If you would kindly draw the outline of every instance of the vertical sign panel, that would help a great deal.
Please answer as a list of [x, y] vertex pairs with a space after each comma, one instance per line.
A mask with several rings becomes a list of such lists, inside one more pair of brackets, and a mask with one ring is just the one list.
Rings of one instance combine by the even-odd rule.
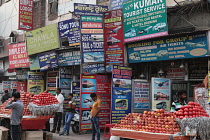
[[131, 112], [131, 100], [132, 100], [131, 96], [132, 83], [131, 85], [132, 70], [130, 67], [122, 66], [115, 66], [114, 64], [112, 71], [113, 75], [112, 76], [112, 103], [111, 101], [112, 106], [112, 110], [111, 115], [112, 113], [111, 119], [111, 123], [118, 123], [118, 121], [119, 121], [129, 113]]
[[76, 100], [77, 102], [76, 106], [76, 110], [79, 111], [80, 109], [80, 82], [72, 82], [72, 92], [73, 96]]
[[72, 72], [70, 68], [64, 67], [60, 67], [60, 83], [59, 81], [60, 86], [59, 87], [63, 89], [71, 89], [72, 74], [70, 73]]
[[28, 92], [34, 94], [38, 94], [44, 91], [44, 73], [40, 72], [28, 72]]

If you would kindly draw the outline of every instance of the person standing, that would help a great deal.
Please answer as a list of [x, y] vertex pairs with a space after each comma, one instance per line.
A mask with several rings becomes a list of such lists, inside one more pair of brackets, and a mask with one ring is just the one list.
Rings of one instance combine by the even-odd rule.
[[95, 140], [95, 135], [97, 132], [97, 140], [100, 140], [100, 135], [99, 120], [99, 115], [101, 106], [101, 102], [98, 98], [97, 100], [97, 96], [96, 93], [91, 93], [90, 96], [94, 102], [92, 106], [90, 106], [91, 110], [91, 114], [92, 118], [91, 117], [92, 127], [92, 140]]
[[67, 107], [66, 105], [64, 109], [66, 109], [65, 121], [65, 125], [62, 133], [60, 133], [60, 136], [65, 134], [68, 135], [69, 135], [70, 127], [70, 123], [72, 119], [74, 116], [75, 111], [76, 107], [76, 102], [74, 98], [73, 99], [73, 94], [70, 93], [68, 96], [68, 100], [69, 98], [70, 100], [69, 102]]
[[173, 112], [177, 111], [183, 106], [187, 105], [186, 100], [187, 92], [184, 90], [180, 90], [177, 92], [178, 98], [178, 100], [173, 102], [171, 107], [171, 111], [169, 112]]
[[11, 130], [10, 128], [11, 138], [13, 140], [20, 140], [20, 134], [19, 130], [21, 120], [23, 116], [24, 105], [23, 104], [20, 99], [20, 94], [21, 93], [17, 92], [12, 95], [13, 96], [13, 100], [12, 100], [6, 105], [5, 109], [12, 109], [12, 113], [10, 118]]
[[62, 118], [63, 108], [63, 104], [64, 98], [62, 94], [61, 93], [61, 89], [59, 88], [57, 88], [56, 93], [56, 97], [58, 101], [59, 105], [59, 109], [58, 110], [55, 114], [54, 119], [53, 128], [54, 129], [50, 132], [55, 133], [56, 129], [58, 134], [59, 134], [61, 125]]
[[4, 93], [6, 94], [3, 95], [1, 100], [2, 104], [7, 100], [10, 98], [8, 91], [9, 90], [5, 90]]

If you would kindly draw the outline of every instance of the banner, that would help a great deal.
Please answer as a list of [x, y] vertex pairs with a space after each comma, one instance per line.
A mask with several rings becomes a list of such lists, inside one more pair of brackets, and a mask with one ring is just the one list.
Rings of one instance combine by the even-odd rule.
[[152, 110], [161, 109], [163, 109], [167, 111], [170, 111], [170, 105], [171, 107], [170, 100], [171, 96], [170, 92], [171, 94], [170, 85], [171, 87], [170, 79], [156, 78], [152, 78]]
[[104, 48], [103, 25], [103, 19], [102, 17], [92, 16], [81, 16], [81, 39], [81, 43], [83, 58], [82, 58], [83, 63], [96, 62], [103, 62], [104, 60]]
[[126, 2], [123, 2], [123, 9], [124, 29], [124, 41], [127, 42], [132, 42], [140, 40], [143, 40], [151, 38], [155, 38], [155, 37], [168, 35], [167, 15], [166, 6], [166, 0], [155, 1], [155, 2], [152, 0], [142, 1], [130, 0]]
[[69, 42], [69, 46], [76, 46], [80, 45], [80, 23], [79, 21], [75, 21], [75, 19], [71, 19], [69, 20], [58, 22], [59, 33], [59, 37], [62, 38], [67, 37]]
[[72, 92], [73, 96], [77, 102], [76, 106], [76, 110], [79, 111], [80, 109], [80, 82], [72, 82]]
[[104, 14], [102, 13], [108, 11], [108, 6], [96, 5], [86, 4], [78, 3], [74, 3], [74, 15], [81, 15], [96, 16], [101, 16]]
[[105, 123], [106, 124], [110, 124], [110, 115], [111, 101], [110, 103], [111, 97], [111, 82], [106, 75], [98, 75], [92, 76], [94, 75], [88, 76], [81, 75], [81, 83], [80, 88], [81, 86], [80, 103], [80, 126], [80, 130], [89, 130], [92, 128], [91, 119], [91, 112], [90, 105], [93, 105], [93, 102], [90, 96], [91, 93], [96, 93], [98, 98], [101, 102], [101, 110], [99, 116], [99, 125], [101, 129], [104, 128]]
[[59, 87], [62, 88], [71, 89], [72, 74], [72, 69], [67, 67], [60, 67], [60, 83], [59, 81], [60, 85]]
[[39, 61], [38, 56], [36, 55], [31, 56], [29, 58], [30, 66], [30, 70], [40, 70]]
[[208, 46], [206, 33], [196, 33], [192, 34], [188, 34], [176, 36], [174, 36], [157, 39], [132, 43], [127, 44], [128, 52], [129, 63], [135, 63], [153, 61], [169, 60], [180, 59], [192, 58], [201, 57], [205, 57], [208, 53]]
[[29, 58], [26, 48], [26, 43], [24, 42], [22, 43], [20, 43], [8, 45], [9, 55], [9, 68], [11, 69], [16, 68], [29, 67]]
[[27, 92], [27, 82], [18, 81], [17, 84], [17, 92], [24, 93], [22, 92]]
[[18, 25], [19, 23], [18, 28], [20, 30], [33, 30], [33, 21], [34, 17], [33, 14], [34, 16], [33, 10], [34, 12], [33, 6], [34, 8], [34, 1], [32, 0], [19, 0], [19, 18]]
[[17, 81], [11, 81], [11, 89], [17, 89]]
[[59, 48], [60, 44], [58, 36], [58, 29], [56, 22], [55, 24], [51, 24], [47, 26], [37, 29], [34, 30], [29, 32], [26, 32], [26, 39], [28, 55], [36, 54], [39, 53], [55, 49]]
[[80, 65], [81, 61], [81, 52], [79, 51], [68, 51], [68, 50], [64, 52], [60, 52], [58, 55], [58, 62], [59, 66], [67, 66], [76, 65]]
[[85, 65], [84, 63], [83, 68], [83, 74], [86, 75], [94, 74], [101, 73], [105, 73], [105, 69], [104, 64], [91, 64]]
[[110, 10], [113, 10], [122, 9], [122, 6], [123, 2], [128, 1], [126, 0], [110, 0]]
[[133, 95], [134, 93], [133, 99], [134, 97], [133, 109], [149, 109], [150, 107], [150, 99], [149, 101], [150, 95], [150, 84], [148, 82], [134, 81], [134, 90], [132, 91], [134, 91]]
[[124, 66], [117, 66], [113, 65], [112, 74], [112, 99], [111, 103], [112, 107], [112, 110], [111, 115], [112, 113], [111, 120], [111, 124], [115, 124], [117, 123], [124, 117], [129, 113], [131, 113], [132, 87], [132, 79], [131, 81], [132, 73], [132, 68]]
[[42, 72], [28, 72], [28, 85], [27, 83], [28, 87], [27, 92], [31, 93], [32, 94], [38, 94], [44, 91], [44, 73]]
[[119, 10], [109, 11], [104, 13], [104, 43], [105, 59], [105, 63], [106, 65], [115, 64], [124, 64], [124, 49], [123, 32], [123, 28], [122, 15], [122, 11], [121, 9]]
[[51, 92], [50, 93], [56, 94], [55, 93], [55, 91], [58, 86], [58, 84], [57, 80], [59, 76], [59, 75], [58, 71], [48, 71], [47, 74], [47, 90]]
[[3, 92], [6, 90], [8, 90], [8, 92], [12, 92], [11, 85], [11, 81], [2, 81]]
[[49, 69], [56, 68], [58, 67], [57, 56], [56, 52], [52, 51], [53, 52], [48, 52], [44, 54], [38, 55], [39, 63], [40, 67], [40, 71], [45, 71]]

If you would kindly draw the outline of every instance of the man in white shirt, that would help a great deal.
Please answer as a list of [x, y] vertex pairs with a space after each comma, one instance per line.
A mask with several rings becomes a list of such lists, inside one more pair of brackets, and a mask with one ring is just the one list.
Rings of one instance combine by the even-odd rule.
[[54, 119], [53, 130], [50, 132], [55, 133], [56, 129], [58, 134], [59, 134], [61, 125], [62, 118], [63, 108], [63, 104], [64, 98], [62, 94], [61, 93], [61, 89], [59, 88], [57, 88], [56, 93], [56, 97], [59, 103], [59, 108], [57, 112], [55, 114]]

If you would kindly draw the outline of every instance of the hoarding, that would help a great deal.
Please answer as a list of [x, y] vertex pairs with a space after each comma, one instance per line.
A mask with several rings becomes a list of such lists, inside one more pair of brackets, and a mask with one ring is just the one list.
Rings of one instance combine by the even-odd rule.
[[75, 20], [76, 19], [69, 19], [69, 20], [58, 22], [59, 36], [61, 38], [67, 37], [68, 38], [69, 46], [76, 46], [80, 45], [80, 22]]
[[39, 61], [38, 56], [36, 55], [31, 56], [29, 58], [30, 66], [30, 70], [40, 70]]
[[8, 90], [8, 92], [12, 92], [11, 85], [11, 81], [2, 81], [2, 85], [3, 91]]
[[102, 13], [108, 11], [108, 6], [98, 5], [86, 4], [78, 3], [74, 3], [74, 15], [80, 15], [95, 16], [101, 16], [104, 14]]
[[91, 93], [96, 93], [98, 98], [101, 102], [101, 110], [99, 114], [99, 124], [100, 128], [104, 128], [105, 123], [106, 124], [110, 124], [110, 120], [111, 96], [111, 82], [107, 76], [105, 75], [93, 75], [87, 76], [81, 75], [81, 82], [80, 88], [81, 86], [80, 103], [80, 116], [83, 116], [81, 117], [80, 118], [80, 130], [89, 130], [92, 128], [91, 119], [91, 111], [90, 106], [93, 105], [93, 102], [90, 96]]
[[29, 58], [26, 48], [26, 43], [24, 42], [22, 43], [20, 43], [8, 45], [9, 55], [9, 68], [11, 69], [16, 68], [29, 67]]
[[63, 88], [67, 89], [71, 89], [72, 75], [72, 69], [68, 67], [60, 67], [60, 83], [59, 81], [60, 86], [59, 87], [63, 89]]
[[143, 40], [160, 36], [163, 36], [168, 35], [167, 15], [166, 6], [166, 0], [160, 0], [156, 1], [150, 0], [145, 1], [133, 0], [128, 0], [130, 1], [123, 2], [123, 9], [124, 29], [124, 41], [127, 42], [132, 42], [140, 40]]
[[196, 33], [192, 34], [188, 34], [176, 36], [167, 37], [159, 39], [155, 39], [151, 40], [132, 43], [127, 44], [128, 51], [128, 55], [129, 63], [135, 63], [142, 62], [155, 61], [166, 60], [183, 59], [188, 58], [205, 57], [208, 53], [208, 45], [206, 33]]
[[18, 81], [17, 84], [17, 92], [24, 93], [22, 92], [27, 92], [27, 82], [23, 81]]
[[66, 50], [68, 51], [58, 53], [58, 65], [61, 66], [67, 66], [76, 65], [80, 65], [81, 63], [81, 52], [79, 51], [72, 51]]
[[112, 114], [111, 119], [111, 124], [115, 124], [117, 123], [124, 117], [129, 113], [131, 113], [132, 87], [132, 79], [131, 81], [132, 73], [132, 68], [124, 66], [119, 66], [113, 65], [112, 74], [112, 94], [111, 103], [112, 107], [111, 114]]
[[86, 75], [94, 74], [101, 73], [105, 73], [105, 69], [104, 64], [89, 64], [85, 65], [84, 63], [83, 68], [83, 74]]
[[106, 65], [115, 64], [124, 64], [124, 49], [123, 32], [123, 28], [122, 15], [122, 11], [120, 8], [119, 10], [115, 10], [106, 12], [104, 14], [104, 47], [105, 63]]
[[13, 89], [17, 89], [17, 81], [11, 81], [11, 88]]
[[170, 103], [171, 96], [171, 92], [170, 88], [171, 86], [170, 79], [162, 78], [152, 78], [152, 110], [161, 109], [163, 109], [167, 111], [170, 111], [171, 101]]
[[51, 50], [58, 48], [59, 48], [59, 40], [58, 33], [57, 24], [52, 24], [47, 26], [28, 32], [26, 32], [26, 39], [28, 55], [36, 54], [39, 53]]
[[128, 1], [126, 0], [110, 0], [110, 10], [113, 10], [122, 9], [122, 6], [123, 2]]
[[39, 55], [38, 56], [40, 68], [40, 71], [45, 71], [49, 69], [56, 68], [58, 67], [58, 63], [57, 56], [56, 52], [52, 51], [53, 52], [49, 52]]
[[44, 73], [42, 72], [28, 72], [28, 81], [27, 86], [28, 84], [28, 88], [27, 92], [31, 93], [32, 94], [38, 94], [44, 91]]
[[32, 0], [19, 0], [19, 18], [18, 25], [19, 23], [18, 28], [20, 30], [33, 30], [33, 20], [34, 18], [33, 19], [34, 12], [33, 14], [34, 8], [33, 10], [34, 5], [34, 1]]

